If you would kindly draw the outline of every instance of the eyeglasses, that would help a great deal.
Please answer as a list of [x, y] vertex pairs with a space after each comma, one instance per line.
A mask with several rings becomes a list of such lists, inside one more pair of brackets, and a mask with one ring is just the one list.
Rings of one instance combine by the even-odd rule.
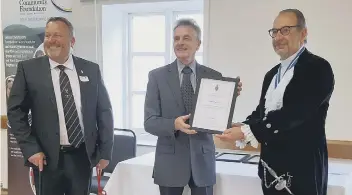
[[284, 26], [278, 29], [273, 28], [273, 29], [268, 30], [269, 34], [272, 38], [275, 38], [280, 30], [280, 33], [284, 36], [288, 35], [290, 32], [291, 28], [297, 27], [301, 27], [298, 25], [294, 25], [296, 26]]

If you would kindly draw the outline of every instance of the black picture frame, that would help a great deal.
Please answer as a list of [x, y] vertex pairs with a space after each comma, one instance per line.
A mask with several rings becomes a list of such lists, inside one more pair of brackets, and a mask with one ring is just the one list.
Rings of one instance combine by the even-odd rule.
[[193, 107], [189, 121], [189, 123], [191, 127], [191, 129], [195, 130], [198, 132], [202, 132], [212, 134], [222, 134], [225, 129], [223, 130], [213, 130], [196, 127], [193, 126], [193, 121], [195, 116], [197, 101], [199, 94], [200, 87], [202, 84], [202, 79], [208, 79], [221, 81], [234, 82], [235, 84], [230, 111], [228, 118], [227, 126], [227, 130], [229, 128], [231, 128], [232, 124], [234, 111], [236, 102], [238, 95], [237, 91], [238, 85], [240, 81], [239, 77], [235, 78], [228, 77], [214, 78], [202, 77], [199, 83], [196, 88], [195, 94], [193, 98]]
[[[243, 163], [250, 164], [259, 164], [260, 159], [260, 155], [259, 155], [255, 154], [257, 155], [250, 155], [248, 158], [244, 159]], [[259, 158], [258, 162], [251, 162], [249, 161], [255, 158]]]
[[[250, 156], [249, 154], [241, 153], [221, 153], [220, 155], [216, 156], [216, 161], [229, 162], [244, 162], [242, 161], [246, 159]], [[237, 160], [231, 159], [218, 159], [222, 156], [224, 155], [238, 155], [243, 157]]]

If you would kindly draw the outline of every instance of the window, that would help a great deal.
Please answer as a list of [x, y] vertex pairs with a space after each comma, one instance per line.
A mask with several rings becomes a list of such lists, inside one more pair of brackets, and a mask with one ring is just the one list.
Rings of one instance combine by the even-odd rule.
[[[190, 1], [189, 5], [184, 6], [184, 2], [143, 3], [120, 5], [113, 10], [112, 5], [103, 6], [103, 45], [103, 57], [104, 63], [103, 67], [104, 79], [107, 83], [107, 87], [112, 100], [117, 102], [113, 102], [113, 106], [115, 119], [115, 127], [132, 129], [136, 132], [138, 141], [155, 141], [155, 137], [145, 132], [144, 127], [144, 103], [148, 78], [148, 74], [151, 70], [165, 65], [175, 60], [175, 56], [173, 50], [173, 26], [178, 19], [183, 18], [192, 18], [197, 22], [201, 29], [203, 29], [202, 1]], [[203, 48], [202, 45], [196, 55], [196, 59], [201, 65], [203, 62]], [[109, 20], [113, 23], [120, 22], [119, 28], [113, 29], [107, 20]], [[119, 62], [113, 63], [114, 59], [109, 55], [118, 56], [122, 58]], [[121, 71], [120, 78], [110, 72], [112, 71]], [[120, 45], [118, 49], [114, 46], [111, 40], [116, 40], [116, 44]], [[116, 88], [116, 83], [123, 83], [119, 88], [119, 92]], [[111, 52], [113, 49], [121, 52], [118, 54]], [[117, 9], [121, 11], [116, 15]], [[118, 69], [116, 63], [121, 65]], [[120, 35], [120, 39], [115, 37]]]

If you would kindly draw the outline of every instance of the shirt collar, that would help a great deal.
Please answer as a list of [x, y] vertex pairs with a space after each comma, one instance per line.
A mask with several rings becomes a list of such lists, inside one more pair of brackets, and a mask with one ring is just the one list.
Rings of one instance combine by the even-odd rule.
[[283, 68], [287, 68], [291, 62], [297, 55], [299, 52], [304, 46], [303, 44], [300, 49], [295, 53], [286, 59], [281, 61], [281, 67]]
[[49, 58], [50, 68], [53, 69], [57, 67], [59, 65], [63, 65], [67, 68], [72, 70], [74, 69], [73, 65], [74, 67], [73, 59], [72, 55], [69, 55], [69, 57], [67, 61], [63, 64], [58, 63], [51, 59], [50, 60], [50, 56]]
[[[193, 74], [196, 74], [196, 62], [195, 60], [189, 65], [188, 65], [192, 70]], [[177, 58], [177, 64], [179, 73], [180, 72], [182, 72], [183, 68], [187, 65], [182, 64]]]

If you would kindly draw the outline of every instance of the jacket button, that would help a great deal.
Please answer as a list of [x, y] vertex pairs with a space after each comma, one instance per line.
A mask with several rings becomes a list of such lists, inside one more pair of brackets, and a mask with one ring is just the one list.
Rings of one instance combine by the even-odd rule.
[[266, 125], [267, 128], [271, 128], [271, 124], [269, 123], [267, 124]]
[[280, 131], [276, 130], [274, 132], [275, 134], [279, 132]]

